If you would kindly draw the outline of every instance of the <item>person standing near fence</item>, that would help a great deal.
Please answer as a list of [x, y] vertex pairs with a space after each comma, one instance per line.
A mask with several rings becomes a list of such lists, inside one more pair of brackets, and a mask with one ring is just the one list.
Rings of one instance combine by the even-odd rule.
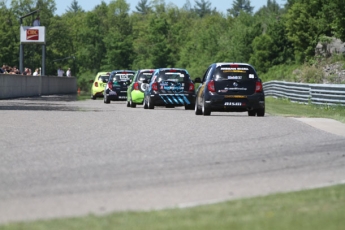
[[71, 77], [71, 71], [69, 67], [66, 73], [66, 76], [69, 77]]
[[64, 72], [65, 71], [61, 69], [61, 68], [60, 66], [57, 72], [58, 77], [63, 77]]

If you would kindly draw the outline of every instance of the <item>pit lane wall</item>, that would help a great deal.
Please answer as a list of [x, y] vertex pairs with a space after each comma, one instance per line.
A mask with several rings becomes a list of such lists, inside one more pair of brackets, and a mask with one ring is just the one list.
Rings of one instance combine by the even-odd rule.
[[5, 99], [36, 96], [45, 95], [73, 94], [77, 93], [77, 79], [74, 77], [68, 77], [46, 76], [34, 76], [6, 74], [0, 74], [0, 99]]

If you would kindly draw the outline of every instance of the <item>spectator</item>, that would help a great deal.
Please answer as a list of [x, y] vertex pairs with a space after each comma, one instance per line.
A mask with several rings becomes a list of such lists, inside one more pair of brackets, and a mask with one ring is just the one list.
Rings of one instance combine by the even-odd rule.
[[71, 77], [71, 71], [69, 67], [66, 73], [66, 76], [69, 77]]
[[60, 66], [57, 72], [58, 77], [63, 77], [64, 72], [65, 71], [61, 69], [61, 68]]
[[33, 76], [37, 76], [38, 74], [38, 68], [36, 68], [33, 74]]
[[23, 73], [23, 75], [31, 75], [31, 70], [29, 68], [25, 67], [25, 69]]
[[38, 15], [35, 20], [33, 22], [33, 26], [40, 26], [40, 19]]

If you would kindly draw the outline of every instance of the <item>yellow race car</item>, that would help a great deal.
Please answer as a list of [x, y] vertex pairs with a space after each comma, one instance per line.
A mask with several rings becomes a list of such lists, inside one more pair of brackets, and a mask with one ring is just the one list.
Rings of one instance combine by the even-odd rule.
[[103, 94], [104, 90], [109, 78], [110, 72], [98, 72], [94, 80], [90, 82], [94, 83], [92, 84], [91, 93], [91, 99], [95, 100], [98, 96], [99, 97], [103, 98]]

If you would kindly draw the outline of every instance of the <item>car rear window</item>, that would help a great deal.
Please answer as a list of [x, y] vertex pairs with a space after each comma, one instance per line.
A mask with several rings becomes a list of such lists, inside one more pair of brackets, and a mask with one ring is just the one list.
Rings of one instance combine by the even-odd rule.
[[116, 81], [119, 82], [126, 81], [132, 79], [133, 79], [134, 75], [134, 73], [117, 73], [110, 79], [114, 82]]
[[102, 75], [100, 76], [99, 76], [98, 80], [103, 81], [108, 81], [109, 77], [109, 75]]
[[167, 71], [165, 72], [161, 72], [158, 77], [158, 82], [164, 81], [181, 82], [185, 82], [189, 80], [189, 74], [183, 71], [177, 71], [171, 72]]
[[137, 79], [141, 82], [145, 80], [150, 81], [150, 80], [152, 76], [153, 72], [144, 72], [140, 73], [140, 74]]
[[257, 79], [257, 74], [256, 74], [254, 69], [250, 66], [242, 65], [224, 65], [222, 66], [218, 66], [215, 71], [213, 76], [214, 80], [218, 81], [231, 80], [241, 81], [252, 80]]

